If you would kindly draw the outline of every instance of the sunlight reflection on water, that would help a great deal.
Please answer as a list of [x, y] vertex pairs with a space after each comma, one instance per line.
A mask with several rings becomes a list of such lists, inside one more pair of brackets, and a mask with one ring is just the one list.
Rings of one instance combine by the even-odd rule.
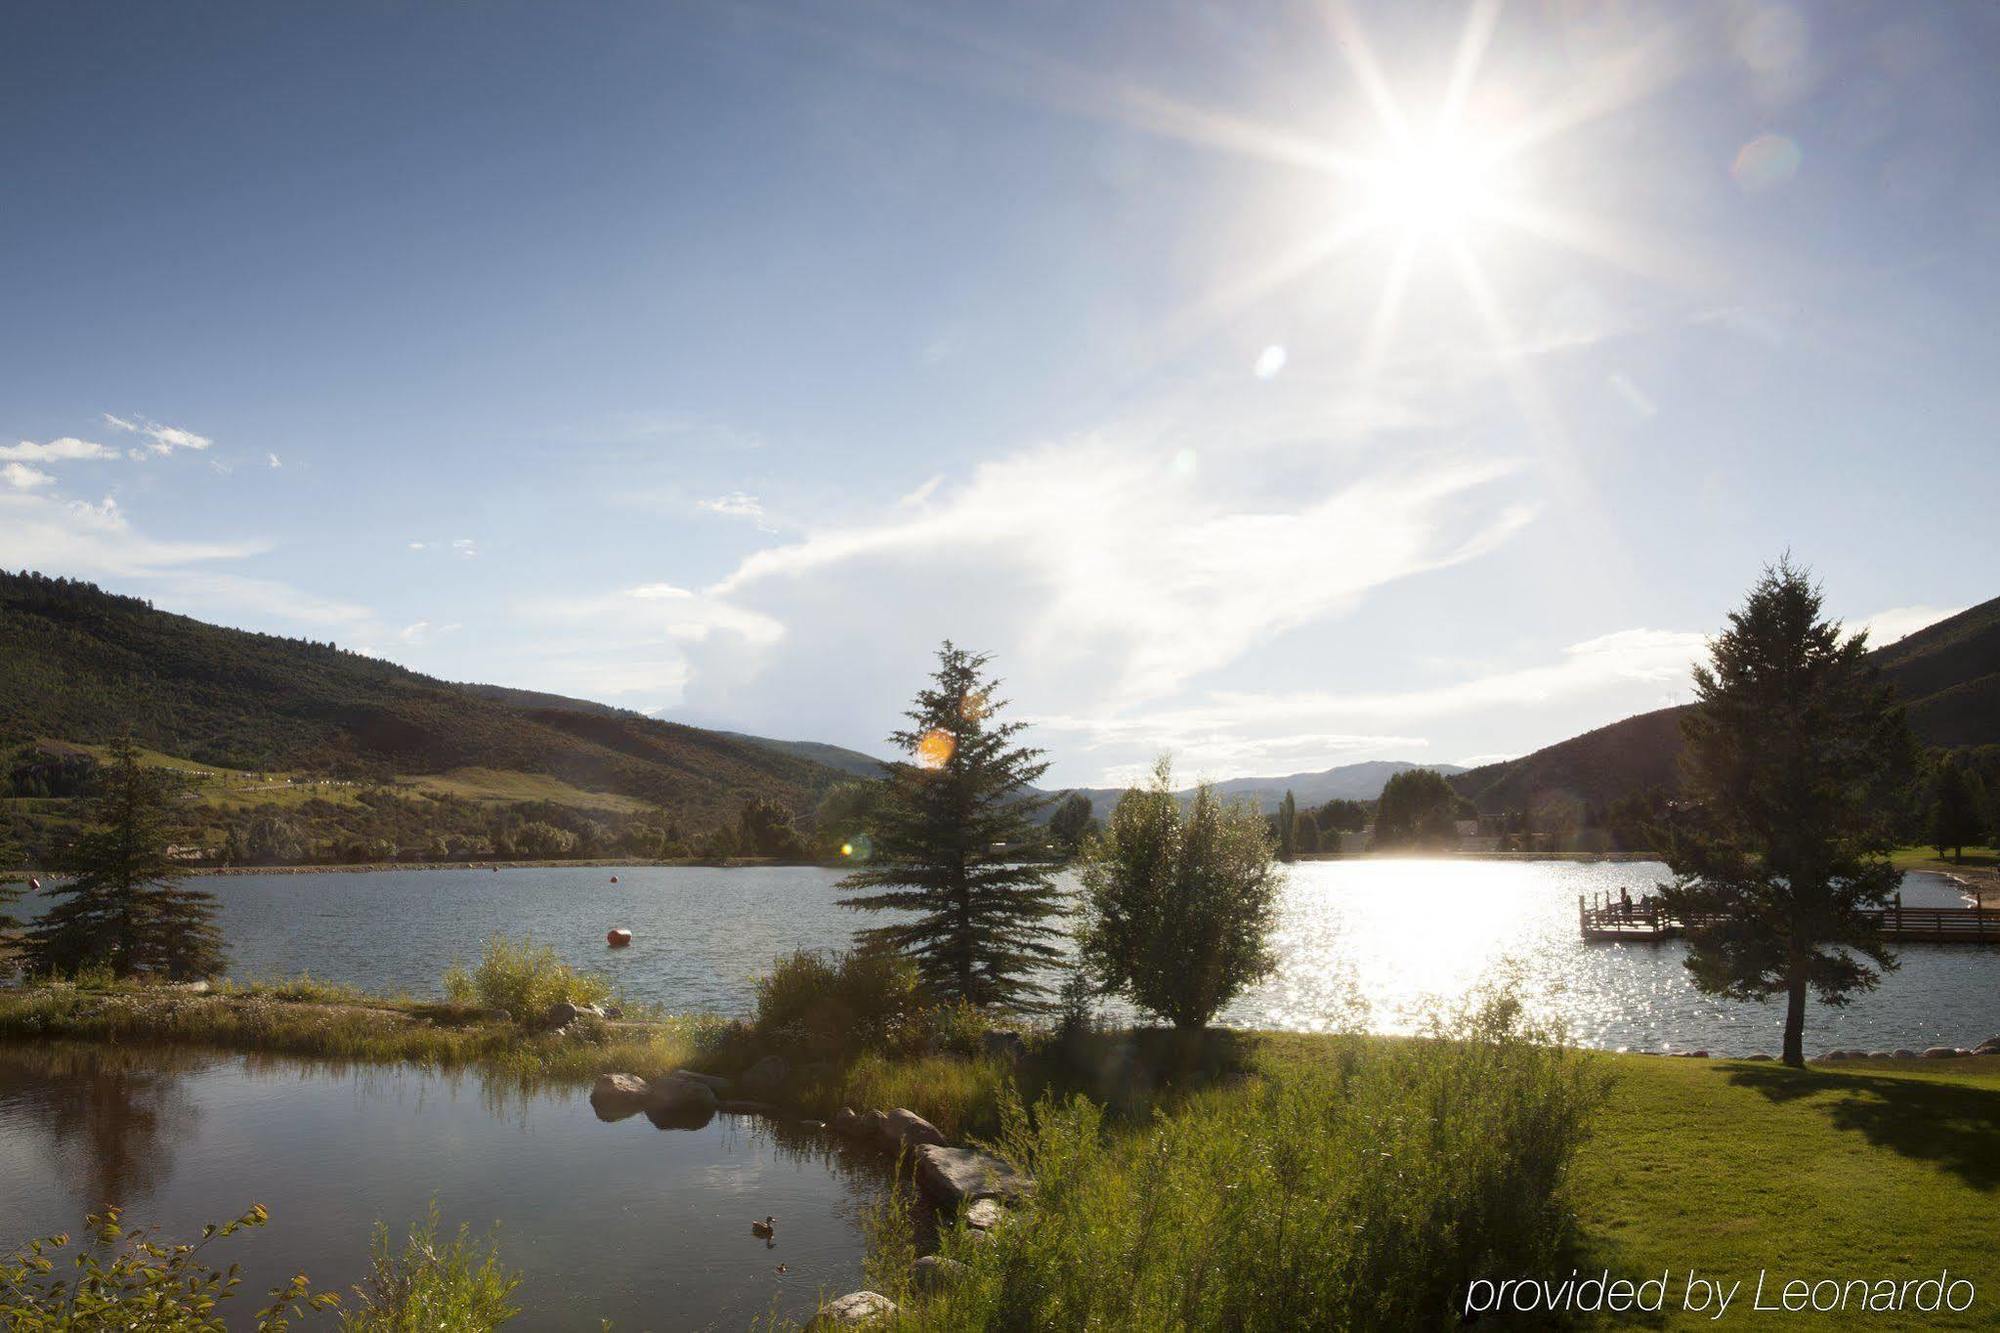
[[[1277, 940], [1279, 972], [1225, 1010], [1221, 1021], [1238, 1026], [1409, 1032], [1421, 1026], [1428, 1008], [1513, 971], [1532, 1011], [1563, 1023], [1577, 1042], [1610, 1048], [1751, 1051], [1776, 1048], [1776, 1006], [1728, 1003], [1700, 996], [1687, 980], [1681, 944], [1583, 944], [1575, 925], [1578, 895], [1644, 893], [1667, 874], [1660, 864], [1397, 859], [1303, 862], [1290, 868]], [[605, 970], [633, 997], [681, 1010], [747, 1013], [753, 977], [790, 949], [844, 946], [864, 918], [837, 906], [839, 872], [802, 867], [733, 869], [620, 867], [615, 886], [609, 869], [579, 867], [491, 872], [447, 868], [361, 874], [216, 877], [202, 882], [221, 896], [236, 976], [312, 974], [377, 990], [432, 994], [448, 961], [475, 956], [488, 933], [532, 934], [580, 965]], [[1907, 946], [1899, 970], [1843, 1011], [1813, 1010], [1807, 1030], [1811, 1048], [1973, 1045], [2000, 1030], [2000, 948]], [[1912, 874], [1904, 886], [1908, 904], [1957, 902], [1944, 880]], [[613, 924], [635, 932], [632, 947], [609, 952], [603, 934]]]

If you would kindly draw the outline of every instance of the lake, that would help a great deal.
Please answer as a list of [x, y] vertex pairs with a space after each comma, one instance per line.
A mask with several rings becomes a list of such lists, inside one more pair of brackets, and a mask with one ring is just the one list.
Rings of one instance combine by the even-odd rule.
[[[1435, 1005], [1510, 970], [1534, 1010], [1564, 1023], [1575, 1041], [1610, 1049], [1706, 1049], [1736, 1054], [1777, 1050], [1780, 1006], [1726, 1003], [1697, 994], [1685, 975], [1683, 944], [1584, 944], [1576, 931], [1577, 896], [1628, 888], [1636, 896], [1667, 876], [1662, 864], [1408, 859], [1303, 862], [1289, 869], [1278, 939], [1280, 971], [1222, 1015], [1228, 1025], [1306, 1030], [1359, 1026], [1378, 1032], [1413, 1031]], [[452, 959], [473, 960], [492, 931], [531, 935], [581, 965], [609, 972], [627, 995], [678, 1010], [744, 1015], [752, 1004], [752, 979], [785, 951], [843, 945], [865, 917], [836, 906], [838, 872], [813, 868], [576, 868], [500, 870], [437, 869], [348, 874], [218, 876], [201, 881], [220, 898], [236, 977], [312, 974], [369, 989], [431, 994]], [[2000, 948], [1906, 945], [1900, 970], [1843, 1010], [1812, 1009], [1807, 1028], [1809, 1050], [1973, 1045], [2000, 1030]], [[1942, 877], [1911, 874], [1903, 889], [1908, 905], [1957, 904], [1960, 897]], [[615, 925], [634, 932], [629, 949], [608, 950], [603, 933]]]
[[[171, 1049], [0, 1045], [0, 1253], [45, 1233], [78, 1233], [85, 1213], [111, 1200], [127, 1208], [127, 1225], [162, 1225], [165, 1239], [195, 1240], [203, 1223], [233, 1219], [257, 1201], [271, 1209], [271, 1223], [220, 1243], [210, 1258], [243, 1262], [245, 1281], [229, 1322], [243, 1328], [265, 1291], [303, 1270], [322, 1289], [344, 1289], [363, 1275], [376, 1219], [397, 1232], [436, 1201], [450, 1229], [469, 1222], [477, 1235], [496, 1227], [504, 1261], [526, 1274], [516, 1296], [524, 1328], [596, 1329], [601, 1316], [621, 1330], [743, 1329], [762, 1316], [809, 1316], [821, 1292], [835, 1296], [862, 1286], [861, 1214], [887, 1192], [886, 1158], [790, 1123], [723, 1115], [699, 1129], [656, 1130], [644, 1116], [600, 1123], [581, 1088], [530, 1093], [403, 1067], [344, 1068], [289, 1059], [211, 1055]], [[780, 1219], [771, 1245], [749, 1234], [749, 1222], [770, 1214]]]

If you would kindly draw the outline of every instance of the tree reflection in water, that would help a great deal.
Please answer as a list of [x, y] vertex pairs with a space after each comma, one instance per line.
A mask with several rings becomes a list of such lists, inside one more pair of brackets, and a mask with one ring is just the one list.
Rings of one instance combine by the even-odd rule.
[[29, 1122], [48, 1136], [51, 1153], [74, 1179], [87, 1183], [92, 1206], [111, 1204], [127, 1207], [148, 1197], [171, 1173], [174, 1147], [192, 1134], [201, 1110], [184, 1085], [188, 1076], [214, 1066], [222, 1056], [173, 1048], [126, 1049], [117, 1047], [57, 1043], [34, 1047], [0, 1045], [0, 1108], [13, 1123]]

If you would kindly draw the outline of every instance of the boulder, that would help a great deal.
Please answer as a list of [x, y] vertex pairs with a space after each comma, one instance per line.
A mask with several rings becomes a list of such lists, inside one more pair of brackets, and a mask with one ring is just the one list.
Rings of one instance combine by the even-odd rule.
[[831, 1130], [843, 1136], [858, 1138], [865, 1134], [866, 1126], [862, 1118], [850, 1108], [842, 1107], [836, 1114], [830, 1125]]
[[647, 1087], [646, 1110], [671, 1115], [697, 1113], [706, 1116], [716, 1109], [718, 1100], [713, 1089], [703, 1083], [683, 1079], [671, 1074], [652, 1081]]
[[885, 1113], [881, 1128], [888, 1146], [913, 1148], [927, 1144], [943, 1145], [946, 1141], [943, 1135], [927, 1120], [906, 1108], [898, 1108]]
[[672, 1076], [680, 1079], [704, 1084], [709, 1087], [720, 1097], [728, 1094], [731, 1088], [731, 1080], [721, 1076], [682, 1069], [675, 1069]]
[[878, 1109], [862, 1113], [860, 1119], [863, 1132], [862, 1137], [880, 1144], [893, 1144], [893, 1140], [889, 1132], [886, 1112]]
[[592, 1088], [589, 1101], [599, 1118], [609, 1121], [623, 1118], [633, 1114], [645, 1107], [650, 1089], [648, 1083], [638, 1076], [625, 1073], [606, 1073], [598, 1077]]
[[561, 1028], [581, 1017], [604, 1018], [604, 1011], [596, 1005], [579, 1005], [566, 1001], [558, 1001], [545, 1012], [543, 1020], [546, 1027]]
[[1960, 1054], [1957, 1048], [1945, 1046], [1933, 1046], [1922, 1050], [1921, 1057], [1929, 1059], [1952, 1058]]
[[752, 1097], [763, 1099], [774, 1099], [782, 1092], [790, 1074], [789, 1062], [780, 1056], [772, 1055], [759, 1060], [743, 1073], [740, 1080], [743, 1092]]
[[919, 1291], [932, 1292], [951, 1286], [962, 1280], [971, 1271], [967, 1265], [959, 1261], [936, 1255], [926, 1255], [914, 1261], [911, 1272], [912, 1283]]
[[845, 1295], [827, 1303], [813, 1322], [812, 1328], [839, 1328], [860, 1327], [889, 1322], [897, 1313], [897, 1307], [893, 1301], [876, 1292], [864, 1290]]
[[1989, 1053], [2000, 1052], [2000, 1035], [1995, 1035], [1978, 1044], [1974, 1050], [1980, 1053]]
[[956, 1208], [983, 1199], [1014, 1200], [1033, 1192], [1033, 1181], [996, 1156], [977, 1149], [924, 1144], [916, 1150], [918, 1183], [934, 1201]]
[[1884, 1060], [1893, 1058], [1892, 1053], [1888, 1051], [1875, 1051], [1868, 1053], [1867, 1058], [1874, 1060]]
[[1818, 1062], [1822, 1063], [1842, 1061], [1848, 1058], [1847, 1052], [1843, 1050], [1829, 1050], [1818, 1057]]
[[1764, 1062], [1772, 1061], [1774, 1057], [1768, 1053], [1762, 1052], [1757, 1052], [1742, 1058], [1747, 1061], [1751, 1061], [1755, 1062], [1759, 1061]]
[[1901, 1059], [1909, 1059], [1917, 1057], [1917, 1053], [1911, 1049], [1905, 1048], [1898, 1048], [1892, 1054], [1892, 1058]]
[[960, 1215], [965, 1227], [982, 1232], [993, 1230], [1005, 1218], [1005, 1207], [999, 1200], [989, 1198], [975, 1201], [966, 1207]]

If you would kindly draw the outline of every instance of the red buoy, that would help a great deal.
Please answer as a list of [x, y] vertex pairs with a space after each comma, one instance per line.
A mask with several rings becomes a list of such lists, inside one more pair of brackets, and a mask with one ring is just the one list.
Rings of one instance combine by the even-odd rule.
[[629, 930], [622, 928], [614, 928], [607, 932], [607, 942], [610, 947], [619, 948], [629, 946], [633, 937]]

